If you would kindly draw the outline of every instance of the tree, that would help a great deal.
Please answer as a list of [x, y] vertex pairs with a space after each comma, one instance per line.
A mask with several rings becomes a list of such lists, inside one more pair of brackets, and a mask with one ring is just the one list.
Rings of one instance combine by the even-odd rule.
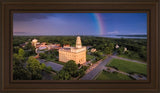
[[26, 66], [29, 71], [31, 72], [31, 77], [32, 75], [31, 79], [34, 80], [41, 79], [42, 77], [41, 73], [42, 69], [42, 68], [39, 61], [32, 56], [30, 56], [27, 61], [27, 66]]
[[23, 49], [21, 47], [18, 52], [18, 55], [20, 59], [24, 60], [24, 57], [25, 53]]
[[16, 80], [30, 80], [31, 78], [31, 73], [26, 69], [22, 66], [19, 66], [17, 65], [13, 67], [13, 79]]
[[88, 67], [86, 66], [82, 66], [81, 69], [84, 69], [82, 70], [86, 71]]
[[27, 45], [26, 43], [26, 47], [25, 45], [24, 49], [28, 50], [32, 48], [32, 45], [30, 40]]
[[81, 69], [77, 72], [79, 72], [79, 76], [82, 77], [84, 74], [85, 76], [85, 71], [82, 69]]
[[141, 58], [145, 61], [147, 60], [147, 51], [146, 47], [142, 46], [144, 47], [141, 47], [139, 52], [138, 53]]
[[31, 73], [25, 68], [24, 67], [24, 63], [20, 56], [18, 54], [14, 54], [13, 57], [13, 79], [16, 80], [27, 80], [31, 79]]
[[52, 67], [50, 66], [46, 67], [45, 66], [45, 71], [49, 73], [52, 71]]
[[19, 46], [15, 46], [14, 48], [13, 46], [13, 53], [18, 53], [19, 49]]
[[120, 48], [119, 47], [117, 51], [120, 56], [123, 52], [125, 50], [123, 49], [125, 48], [121, 47]]
[[114, 48], [114, 44], [113, 43], [109, 43], [109, 47], [108, 45], [109, 49], [109, 53], [112, 54]]
[[47, 58], [47, 55], [44, 53], [40, 53], [39, 55], [41, 59], [43, 59]]
[[110, 54], [110, 50], [109, 47], [106, 47], [104, 51], [105, 54]]
[[103, 52], [97, 51], [99, 52], [95, 52], [94, 55], [98, 57], [95, 57], [99, 60], [100, 59], [103, 57]]
[[43, 70], [47, 67], [46, 66], [43, 62], [41, 65], [42, 70]]
[[58, 79], [61, 80], [70, 80], [71, 78], [71, 76], [68, 71], [62, 70], [58, 73]]
[[79, 67], [82, 65], [78, 64], [78, 68]]
[[112, 54], [112, 53], [114, 49], [114, 44], [113, 43], [109, 43], [109, 45], [108, 43], [104, 50], [104, 53], [107, 54]]
[[35, 47], [31, 44], [30, 40], [27, 45], [26, 45], [24, 49], [29, 51], [29, 55], [33, 55], [37, 53], [35, 53]]
[[78, 67], [76, 63], [74, 62], [76, 61], [71, 60], [69, 61], [64, 65], [63, 70], [67, 71], [67, 73], [68, 71], [70, 75], [71, 73], [71, 76], [77, 76], [74, 74], [77, 74]]

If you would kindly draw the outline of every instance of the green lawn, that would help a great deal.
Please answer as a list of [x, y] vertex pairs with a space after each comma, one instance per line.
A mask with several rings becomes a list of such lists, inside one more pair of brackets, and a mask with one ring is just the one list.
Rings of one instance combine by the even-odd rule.
[[98, 76], [96, 80], [133, 80], [133, 79], [127, 76], [116, 72], [112, 73], [104, 71], [102, 71], [102, 73]]
[[117, 55], [120, 57], [126, 58], [139, 61], [147, 63], [142, 59], [138, 58], [133, 58], [126, 55]]
[[93, 55], [89, 55], [87, 54], [86, 56], [87, 60], [91, 60], [95, 58]]
[[142, 64], [134, 62], [127, 61], [118, 59], [112, 59], [108, 65], [107, 63], [107, 66], [114, 67], [118, 69], [119, 70], [129, 73], [135, 73], [142, 74], [147, 76], [147, 65], [146, 64]]

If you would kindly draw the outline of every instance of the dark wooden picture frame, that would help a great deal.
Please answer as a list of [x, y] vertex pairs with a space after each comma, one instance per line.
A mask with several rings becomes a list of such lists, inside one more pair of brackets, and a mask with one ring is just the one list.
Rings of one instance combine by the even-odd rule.
[[[133, 92], [152, 93], [156, 93], [160, 92], [159, 89], [159, 74], [160, 70], [159, 65], [160, 67], [159, 60], [159, 41], [160, 39], [158, 30], [159, 22], [159, 9], [160, 4], [158, 0], [107, 0], [92, 0], [94, 1], [88, 0], [66, 0], [68, 1], [62, 0], [38, 0], [24, 0], [23, 2], [19, 0], [1, 0], [0, 5], [0, 31], [1, 35], [0, 51], [0, 92], [4, 93], [23, 92], [27, 93], [52, 92], [95, 92], [99, 93], [104, 92], [110, 92], [115, 93], [120, 92], [124, 93], [125, 92]], [[37, 13], [46, 12], [44, 13], [56, 12], [65, 12], [63, 13], [74, 12], [74, 13], [78, 12], [82, 13], [83, 12], [126, 12], [124, 13], [133, 12], [146, 12], [148, 15], [147, 33], [148, 40], [147, 53], [148, 75], [147, 80], [141, 81], [100, 81], [96, 80], [96, 81], [92, 80], [86, 81], [70, 81], [72, 80], [64, 81], [36, 80], [30, 81], [32, 80], [13, 80], [12, 77], [12, 36], [13, 14], [17, 12]]]

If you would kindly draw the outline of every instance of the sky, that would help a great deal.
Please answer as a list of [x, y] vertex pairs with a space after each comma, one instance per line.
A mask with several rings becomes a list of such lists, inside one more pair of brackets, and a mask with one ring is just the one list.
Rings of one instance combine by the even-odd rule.
[[147, 34], [147, 13], [14, 13], [13, 16], [13, 35], [23, 35], [27, 36], [40, 35], [94, 35], [98, 36], [103, 35], [101, 36], [108, 35], [142, 35]]

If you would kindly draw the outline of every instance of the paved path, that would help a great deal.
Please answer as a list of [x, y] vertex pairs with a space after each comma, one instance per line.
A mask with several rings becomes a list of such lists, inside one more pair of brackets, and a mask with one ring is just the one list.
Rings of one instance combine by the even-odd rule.
[[60, 71], [63, 67], [64, 66], [50, 61], [46, 62], [45, 61], [44, 59], [38, 59], [40, 63], [44, 63], [47, 67], [50, 66], [51, 66], [53, 70], [58, 71]]
[[86, 74], [93, 70], [93, 69], [99, 65], [102, 61], [101, 59], [100, 61], [99, 61], [92, 65], [86, 70]]
[[116, 56], [111, 56], [114, 58], [124, 60], [134, 62], [143, 64], [147, 64], [146, 63], [135, 60], [125, 58]]
[[104, 60], [96, 67], [91, 71], [83, 76], [80, 80], [92, 80], [98, 73], [104, 69], [106, 64], [113, 58], [111, 57], [109, 57]]

